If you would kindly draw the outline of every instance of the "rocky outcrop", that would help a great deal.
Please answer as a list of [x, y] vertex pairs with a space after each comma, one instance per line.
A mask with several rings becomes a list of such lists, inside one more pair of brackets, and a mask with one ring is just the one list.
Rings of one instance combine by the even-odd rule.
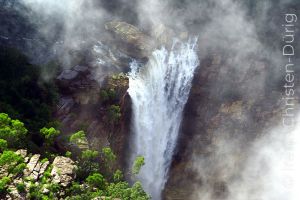
[[119, 47], [128, 55], [132, 57], [139, 58], [143, 58], [148, 57], [151, 53], [156, 44], [154, 40], [150, 37], [145, 34], [136, 27], [132, 25], [125, 22], [123, 22], [113, 21], [106, 24], [105, 27], [107, 30], [112, 32], [116, 37], [119, 41]]
[[[15, 175], [8, 172], [1, 174], [1, 177], [7, 176], [11, 178], [12, 180], [8, 187], [8, 194], [4, 199], [8, 200], [19, 199], [28, 199], [29, 191], [33, 184], [39, 186], [43, 181], [47, 180], [47, 183], [41, 192], [44, 193], [50, 192], [49, 191], [46, 186], [50, 186], [52, 184], [57, 184], [63, 188], [67, 187], [73, 181], [75, 177], [75, 172], [76, 166], [74, 162], [69, 158], [60, 156], [56, 157], [52, 163], [47, 160], [40, 160], [40, 155], [36, 154], [32, 155], [27, 153], [27, 150], [23, 149], [16, 151], [16, 153], [24, 158], [24, 162], [26, 163], [26, 167], [21, 175], [19, 174]], [[20, 190], [20, 185], [24, 185], [24, 190]], [[45, 172], [50, 171], [51, 169], [51, 173], [47, 174]], [[44, 176], [46, 179], [42, 180]]]
[[73, 162], [70, 158], [59, 156], [55, 158], [52, 165], [53, 165], [53, 167], [51, 173], [53, 183], [57, 183], [60, 184], [65, 187], [69, 185], [75, 177], [75, 171], [76, 167], [74, 164], [74, 160]]

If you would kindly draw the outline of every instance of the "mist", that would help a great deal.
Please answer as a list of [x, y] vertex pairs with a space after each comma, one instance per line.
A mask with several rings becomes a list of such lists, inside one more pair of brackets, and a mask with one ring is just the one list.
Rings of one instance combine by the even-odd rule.
[[[203, 185], [199, 189], [195, 189], [194, 195], [192, 199], [210, 200], [217, 199], [246, 200], [266, 199], [282, 200], [283, 199], [295, 200], [299, 198], [299, 174], [298, 170], [299, 164], [299, 143], [300, 145], [299, 131], [300, 125], [298, 116], [297, 124], [291, 129], [284, 128], [280, 126], [275, 127], [263, 136], [246, 145], [238, 138], [228, 138], [221, 134], [216, 141], [213, 155], [208, 158], [200, 158], [194, 155], [193, 159], [194, 167], [203, 181]], [[217, 186], [211, 185], [217, 180], [221, 183], [227, 183], [226, 192], [226, 196], [218, 197], [213, 189]]]
[[[278, 103], [282, 97], [281, 85], [283, 74], [281, 67], [284, 63], [281, 50], [283, 13], [288, 12], [295, 12], [294, 5], [298, 2], [290, 0], [267, 1], [205, 0], [175, 1], [151, 0], [129, 1], [123, 0], [106, 2], [94, 0], [74, 0], [70, 1], [52, 0], [21, 0], [20, 4], [27, 10], [19, 10], [38, 30], [36, 34], [49, 44], [48, 48], [57, 55], [65, 69], [73, 67], [75, 55], [69, 52], [82, 51], [98, 47], [101, 41], [110, 41], [111, 37], [104, 29], [104, 23], [113, 20], [127, 21], [135, 25], [148, 35], [155, 37], [167, 34], [170, 40], [185, 34], [198, 37], [198, 53], [200, 60], [204, 59], [209, 56], [218, 54], [222, 58], [226, 57], [223, 62], [228, 68], [220, 72], [217, 79], [211, 86], [209, 96], [215, 100], [223, 102], [227, 93], [234, 94], [243, 100], [248, 100], [256, 104], [268, 101]], [[212, 134], [214, 138], [212, 143], [209, 147], [212, 153], [208, 156], [200, 156], [195, 152], [191, 153], [191, 159], [192, 167], [201, 183], [192, 185], [193, 191], [191, 199], [196, 200], [214, 200], [218, 199], [245, 200], [271, 199], [276, 200], [296, 200], [300, 195], [295, 188], [299, 188], [299, 174], [295, 169], [300, 168], [298, 160], [300, 140], [297, 134], [300, 130], [299, 117], [295, 128], [288, 130], [278, 126], [280, 119], [275, 123], [270, 124], [266, 130], [262, 128], [254, 135], [248, 136], [240, 130], [236, 134], [236, 129], [244, 123], [254, 121], [250, 113], [244, 112], [241, 120], [237, 120], [232, 127], [228, 128], [228, 133], [221, 130], [213, 130]], [[110, 67], [106, 72], [99, 67], [95, 72], [101, 76], [116, 70]], [[198, 140], [191, 142], [189, 149], [197, 149]], [[251, 70], [255, 71], [255, 75], [247, 79], [247, 74]], [[225, 88], [226, 94], [219, 91], [220, 85]], [[295, 41], [295, 47], [299, 49], [299, 44]], [[235, 132], [234, 138], [230, 132]], [[248, 141], [249, 136], [254, 138]], [[219, 188], [220, 192], [214, 189]], [[201, 64], [199, 69], [201, 73]]]

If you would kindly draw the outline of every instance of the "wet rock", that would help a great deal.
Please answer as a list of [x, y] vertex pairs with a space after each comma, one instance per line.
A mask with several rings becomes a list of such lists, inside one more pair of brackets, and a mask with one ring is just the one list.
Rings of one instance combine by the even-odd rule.
[[[160, 45], [164, 45], [168, 46], [168, 47], [172, 45], [172, 41], [175, 37], [175, 32], [171, 29], [165, 26], [164, 24], [160, 23], [160, 24], [154, 27], [154, 36], [157, 40], [159, 44]], [[182, 38], [184, 38], [184, 35], [182, 35]]]
[[79, 73], [77, 71], [73, 70], [64, 70], [57, 78], [57, 79], [62, 81], [64, 80], [69, 81], [74, 79], [77, 78], [77, 77]]

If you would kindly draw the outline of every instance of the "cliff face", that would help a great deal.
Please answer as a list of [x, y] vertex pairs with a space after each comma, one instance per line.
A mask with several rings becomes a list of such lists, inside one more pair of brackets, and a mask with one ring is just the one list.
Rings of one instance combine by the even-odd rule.
[[[217, 53], [203, 58], [201, 64], [195, 76], [189, 99], [186, 105], [181, 130], [181, 135], [178, 141], [177, 153], [174, 157], [174, 161], [170, 170], [169, 178], [164, 191], [165, 199], [169, 200], [174, 199], [196, 199], [192, 195], [195, 190], [200, 190], [208, 183], [212, 189], [216, 199], [225, 199], [228, 191], [228, 185], [226, 178], [226, 171], [231, 169], [226, 167], [227, 159], [235, 159], [237, 171], [247, 157], [247, 151], [251, 144], [266, 134], [273, 127], [282, 123], [282, 92], [280, 80], [277, 79], [272, 72], [272, 65], [267, 61], [254, 57], [250, 60], [249, 67], [237, 76], [233, 76], [234, 65], [231, 61], [231, 57], [223, 53]], [[226, 151], [226, 144], [233, 143], [232, 147], [235, 148], [233, 158], [226, 155], [222, 158], [213, 157], [217, 154], [218, 149], [225, 141], [224, 151]], [[205, 166], [194, 166], [200, 160], [205, 160], [211, 168], [210, 174], [205, 174]], [[217, 159], [224, 159], [223, 167]], [[200, 167], [204, 168], [197, 171]], [[205, 176], [205, 180], [201, 178]]]
[[[68, 141], [64, 139], [68, 135], [80, 130], [86, 131], [91, 148], [99, 150], [106, 146], [111, 146], [113, 150], [118, 156], [119, 164], [123, 165], [125, 158], [123, 155], [126, 151], [125, 146], [127, 139], [126, 135], [129, 131], [130, 107], [130, 100], [126, 97], [126, 93], [128, 86], [128, 81], [127, 77], [121, 74], [117, 75], [109, 75], [106, 77], [101, 85], [93, 78], [89, 77], [91, 72], [88, 67], [81, 66], [77, 66], [69, 70], [65, 70], [58, 76], [57, 81], [62, 91], [61, 93], [60, 102], [57, 108], [56, 115], [57, 119], [61, 122], [61, 129], [64, 134], [58, 143], [61, 149], [65, 149], [68, 145]], [[82, 71], [75, 71], [82, 68]]]

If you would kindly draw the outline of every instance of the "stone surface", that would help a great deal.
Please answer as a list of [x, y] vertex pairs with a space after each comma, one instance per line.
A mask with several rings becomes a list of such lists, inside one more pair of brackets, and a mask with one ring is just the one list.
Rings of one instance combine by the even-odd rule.
[[16, 153], [16, 154], [21, 155], [24, 159], [27, 155], [27, 150], [25, 149], [19, 149], [21, 150], [17, 150]]
[[42, 164], [41, 165], [39, 172], [39, 174], [40, 176], [44, 174], [45, 171], [50, 163], [51, 162], [47, 161]]
[[51, 174], [53, 177], [53, 183], [58, 183], [65, 187], [69, 185], [73, 179], [75, 175], [75, 171], [76, 167], [74, 163], [71, 159], [66, 157], [59, 156], [55, 158], [53, 162], [53, 168], [51, 172]]
[[38, 154], [36, 154], [32, 156], [29, 161], [25, 170], [24, 171], [24, 176], [30, 176], [31, 174], [34, 170], [37, 164], [40, 157], [40, 155]]
[[125, 22], [118, 21], [114, 21], [112, 22], [106, 23], [105, 28], [115, 34], [115, 36], [119, 39], [125, 44], [119, 47], [127, 54], [133, 57], [141, 58], [148, 57], [154, 48], [154, 43], [155, 45], [154, 39], [148, 36], [141, 31], [136, 27], [132, 25]]

